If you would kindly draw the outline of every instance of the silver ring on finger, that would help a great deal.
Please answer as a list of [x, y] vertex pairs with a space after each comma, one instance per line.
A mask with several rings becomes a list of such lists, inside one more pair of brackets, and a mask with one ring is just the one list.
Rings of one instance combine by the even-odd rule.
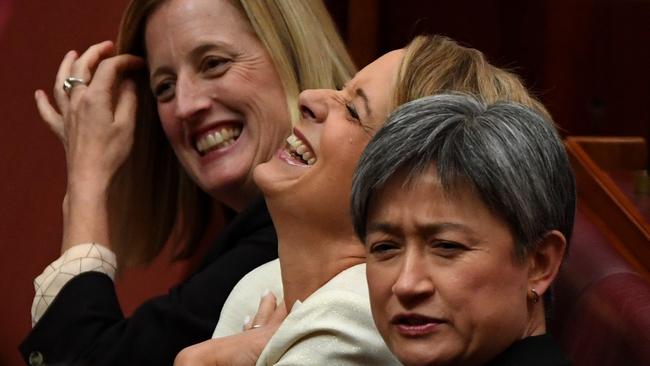
[[87, 86], [87, 82], [83, 79], [74, 77], [68, 77], [64, 80], [63, 85], [63, 89], [65, 93], [69, 96], [73, 88], [78, 85], [82, 85]]
[[262, 324], [255, 324], [251, 326], [251, 329], [255, 329], [259, 328], [263, 326]]

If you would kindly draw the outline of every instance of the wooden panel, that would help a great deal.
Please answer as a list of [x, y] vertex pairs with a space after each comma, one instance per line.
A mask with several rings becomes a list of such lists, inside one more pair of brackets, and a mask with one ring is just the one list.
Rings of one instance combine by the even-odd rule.
[[648, 159], [648, 150], [644, 139], [640, 137], [604, 137], [591, 136], [587, 137], [571, 137], [570, 140], [576, 142], [601, 170], [641, 170], [646, 168]]
[[361, 68], [368, 64], [378, 57], [379, 31], [379, 6], [377, 0], [354, 0], [348, 2], [348, 19], [355, 20], [361, 19], [364, 21], [352, 21], [348, 23], [346, 39], [349, 51], [357, 66]]
[[[650, 226], [634, 203], [620, 190], [618, 186], [605, 170], [590, 156], [589, 151], [594, 152], [599, 160], [605, 162], [608, 168], [629, 166], [630, 155], [616, 155], [621, 151], [645, 151], [645, 144], [642, 139], [623, 139], [617, 138], [611, 139], [601, 138], [593, 139], [584, 137], [580, 138], [568, 137], [565, 144], [575, 172], [578, 189], [578, 199], [591, 208], [592, 212], [599, 217], [596, 223], [620, 253], [636, 267], [650, 271]], [[604, 158], [608, 151], [616, 152], [608, 158]], [[646, 161], [637, 161], [641, 167], [645, 166]], [[613, 160], [618, 156], [618, 160]]]
[[[650, 0], [482, 0], [433, 1], [429, 0], [329, 0], [348, 4], [347, 23], [344, 27], [351, 52], [361, 67], [387, 51], [404, 46], [414, 36], [423, 32], [443, 34], [483, 51], [494, 64], [511, 69], [519, 74], [546, 105], [565, 135], [636, 135], [650, 138], [650, 108], [648, 108], [650, 77], [650, 26]], [[343, 7], [331, 8], [338, 20]]]

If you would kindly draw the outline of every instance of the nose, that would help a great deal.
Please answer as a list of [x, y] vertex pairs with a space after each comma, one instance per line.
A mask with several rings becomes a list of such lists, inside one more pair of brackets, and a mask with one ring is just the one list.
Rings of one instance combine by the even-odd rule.
[[393, 294], [404, 304], [414, 304], [433, 295], [435, 291], [434, 281], [429, 274], [428, 267], [430, 264], [426, 262], [426, 257], [415, 251], [410, 251], [403, 257], [403, 261], [399, 275], [392, 287]]
[[335, 92], [334, 90], [322, 89], [313, 89], [311, 90], [306, 90], [300, 93], [299, 98], [300, 113], [302, 121], [308, 121], [316, 123], [321, 123], [325, 121], [329, 112], [329, 107], [327, 101], [331, 94]]
[[190, 121], [197, 118], [203, 112], [209, 109], [211, 104], [211, 98], [207, 91], [201, 84], [201, 81], [187, 76], [179, 75], [177, 79], [174, 92], [175, 102], [175, 114], [178, 119], [185, 121]]

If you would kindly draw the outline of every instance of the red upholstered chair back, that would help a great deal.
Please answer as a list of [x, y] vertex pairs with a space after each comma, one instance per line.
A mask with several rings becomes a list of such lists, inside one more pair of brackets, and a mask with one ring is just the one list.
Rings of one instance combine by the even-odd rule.
[[560, 342], [575, 366], [598, 365], [650, 365], [650, 284], [630, 266], [625, 261], [610, 245], [593, 224], [587, 219], [582, 211], [578, 210], [574, 232], [566, 263], [556, 283], [554, 314], [550, 324], [551, 331]]

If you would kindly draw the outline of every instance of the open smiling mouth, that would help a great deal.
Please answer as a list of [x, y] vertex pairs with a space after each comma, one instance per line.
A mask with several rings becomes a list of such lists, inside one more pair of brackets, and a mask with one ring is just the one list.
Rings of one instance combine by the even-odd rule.
[[315, 153], [311, 150], [307, 143], [306, 143], [294, 134], [292, 134], [287, 138], [285, 148], [290, 154], [294, 159], [307, 165], [314, 165], [317, 161]]
[[237, 140], [240, 135], [242, 130], [242, 126], [226, 126], [228, 127], [223, 127], [209, 133], [203, 135], [196, 141], [195, 146], [200, 155], [204, 155], [212, 151], [232, 145]]

